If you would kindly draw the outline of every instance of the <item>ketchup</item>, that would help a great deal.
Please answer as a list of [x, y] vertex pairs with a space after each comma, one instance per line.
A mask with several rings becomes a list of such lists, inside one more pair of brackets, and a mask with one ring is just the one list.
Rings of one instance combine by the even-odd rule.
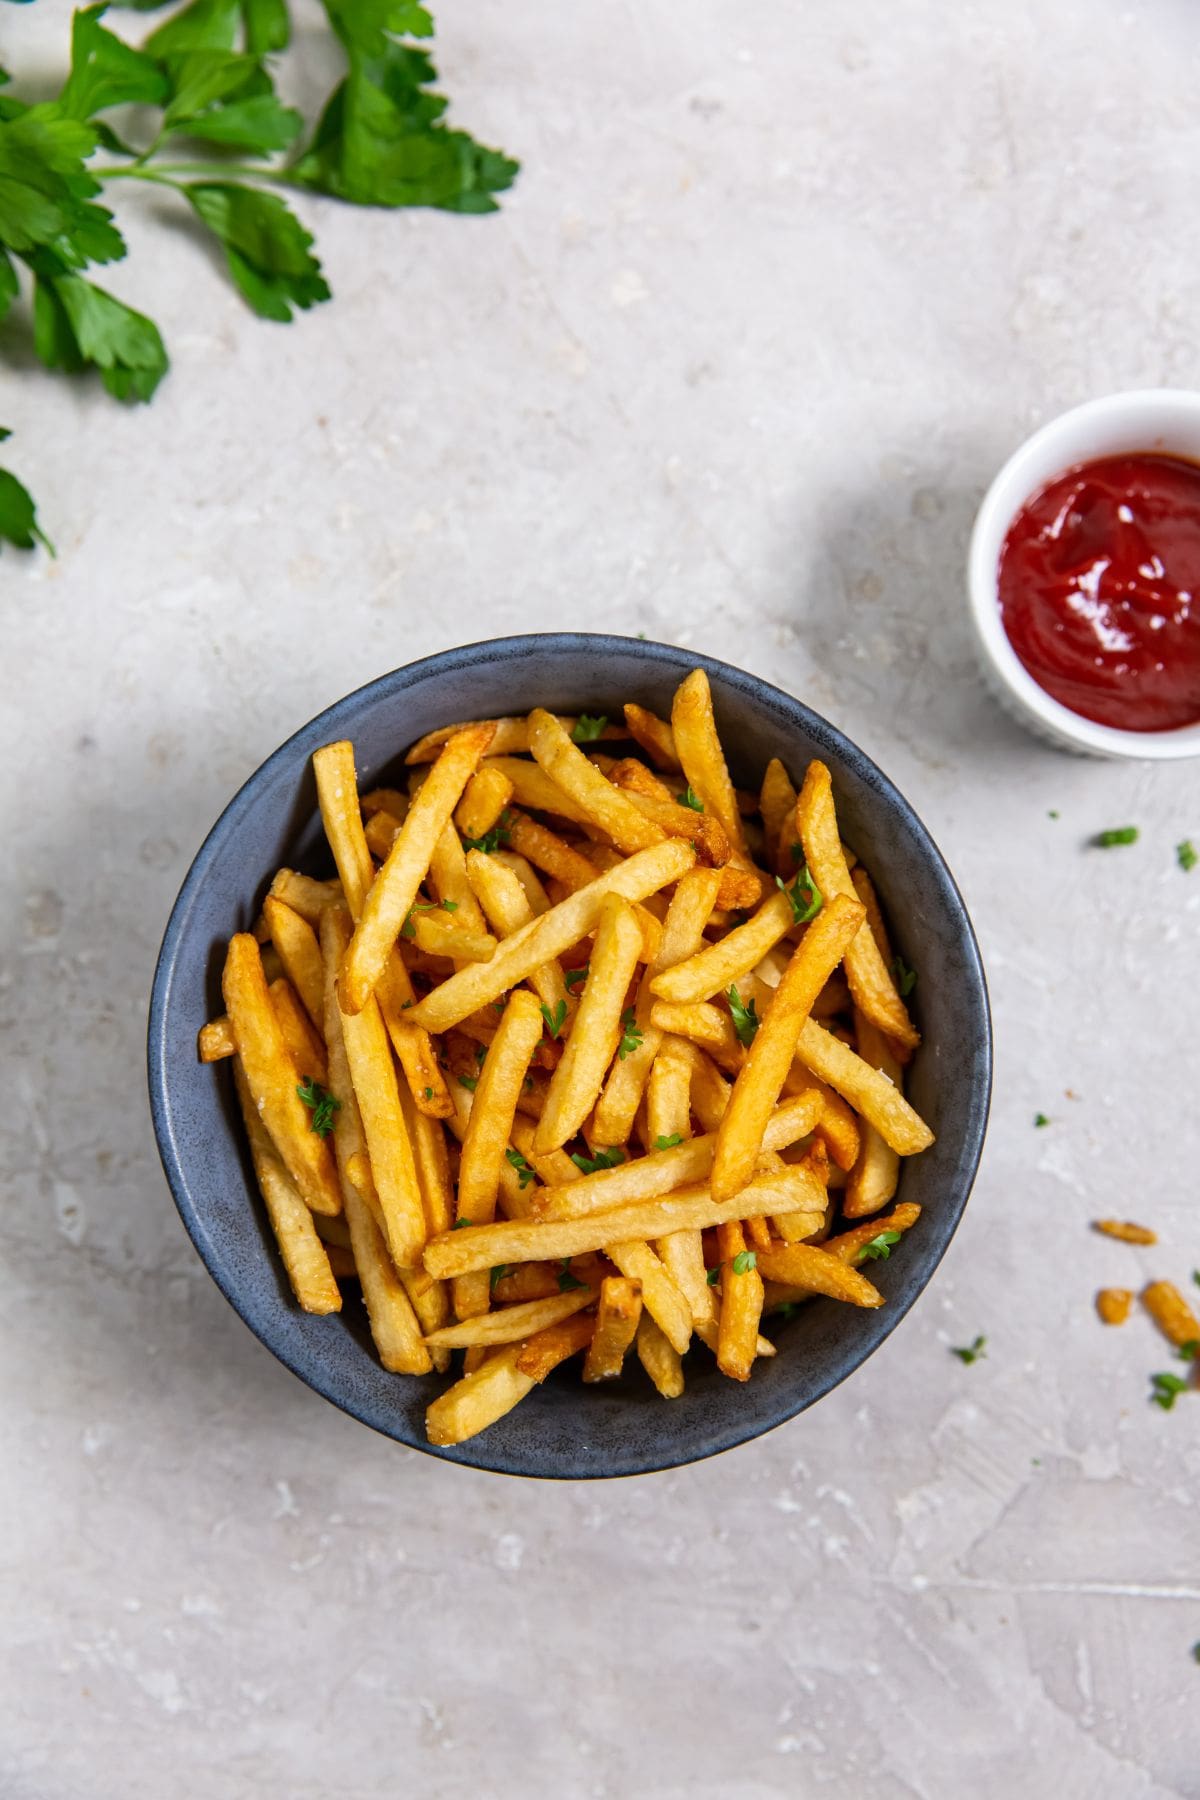
[[1106, 458], [1071, 469], [1035, 494], [1012, 522], [1001, 553], [998, 581], [1003, 628], [1021, 662], [1044, 691], [1073, 711], [1093, 721], [1126, 730], [1148, 732], [1187, 726], [1200, 720], [1200, 466], [1175, 457], [1149, 453]]

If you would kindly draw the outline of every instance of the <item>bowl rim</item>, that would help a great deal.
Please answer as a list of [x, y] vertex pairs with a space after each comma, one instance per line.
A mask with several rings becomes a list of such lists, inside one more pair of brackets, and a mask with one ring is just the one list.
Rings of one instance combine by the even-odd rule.
[[[161, 1163], [182, 1222], [207, 1271], [236, 1314], [260, 1342], [301, 1381], [339, 1409], [393, 1441], [433, 1457], [494, 1473], [536, 1479], [610, 1479], [684, 1468], [766, 1435], [798, 1416], [848, 1378], [889, 1337], [929, 1285], [957, 1230], [978, 1173], [990, 1111], [994, 1068], [994, 1042], [988, 986], [976, 935], [959, 889], [941, 851], [907, 799], [866, 753], [822, 715], [762, 678], [687, 647], [607, 633], [553, 632], [509, 635], [453, 647], [391, 670], [352, 690], [299, 727], [249, 775], [223, 809], [197, 850], [171, 909], [156, 962], [148, 1009], [147, 1072], [151, 1117]], [[391, 698], [435, 673], [451, 672], [480, 662], [481, 655], [512, 656], [536, 646], [559, 654], [633, 651], [654, 662], [700, 667], [761, 705], [765, 699], [814, 722], [817, 737], [830, 736], [843, 756], [874, 781], [898, 812], [906, 836], [915, 840], [934, 869], [954, 917], [966, 981], [972, 983], [982, 1026], [979, 1080], [970, 1100], [960, 1153], [961, 1181], [957, 1192], [946, 1196], [945, 1235], [911, 1293], [888, 1301], [886, 1328], [879, 1337], [854, 1340], [808, 1391], [764, 1423], [746, 1413], [691, 1452], [651, 1459], [619, 1455], [603, 1473], [552, 1466], [529, 1466], [529, 1459], [486, 1454], [487, 1433], [458, 1447], [440, 1447], [396, 1430], [396, 1422], [338, 1390], [320, 1362], [315, 1369], [280, 1343], [270, 1324], [247, 1316], [235, 1282], [210, 1258], [202, 1217], [172, 1128], [167, 1017], [176, 963], [193, 906], [213, 860], [265, 775], [293, 758], [302, 740], [319, 744], [343, 735], [338, 722], [375, 690], [387, 689]]]
[[[1126, 452], [1156, 453], [1145, 426], [1133, 427], [1132, 420], [1153, 411], [1162, 419], [1164, 429], [1187, 420], [1200, 436], [1200, 390], [1147, 387], [1095, 397], [1053, 416], [1017, 445], [995, 474], [976, 513], [967, 558], [968, 598], [978, 644], [988, 666], [1022, 712], [1031, 716], [1043, 730], [1087, 753], [1108, 758], [1144, 761], [1170, 761], [1200, 755], [1200, 722], [1159, 732], [1130, 731], [1087, 719], [1047, 694], [1019, 659], [1003, 627], [998, 600], [999, 553], [1009, 527], [1025, 503], [1055, 475], [1025, 473], [1041, 464], [1053, 447], [1087, 427], [1111, 429], [1130, 419]], [[1056, 473], [1101, 456], [1122, 454], [1116, 448], [1063, 456]], [[1163, 447], [1162, 454], [1181, 454]]]

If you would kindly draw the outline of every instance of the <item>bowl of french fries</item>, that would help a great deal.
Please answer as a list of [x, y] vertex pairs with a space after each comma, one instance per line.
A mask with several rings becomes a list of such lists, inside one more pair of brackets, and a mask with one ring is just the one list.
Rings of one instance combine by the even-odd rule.
[[611, 637], [561, 633], [464, 646], [384, 676], [325, 711], [272, 756], [233, 799], [199, 852], [171, 914], [153, 985], [149, 1039], [150, 1101], [163, 1164], [182, 1218], [212, 1276], [252, 1331], [311, 1388], [405, 1445], [499, 1472], [574, 1478], [638, 1473], [687, 1463], [750, 1439], [796, 1415], [852, 1372], [885, 1338], [932, 1276], [965, 1205], [981, 1150], [990, 1090], [991, 1024], [972, 926], [944, 861], [909, 805], [859, 749], [799, 702], [751, 675], [675, 647]]

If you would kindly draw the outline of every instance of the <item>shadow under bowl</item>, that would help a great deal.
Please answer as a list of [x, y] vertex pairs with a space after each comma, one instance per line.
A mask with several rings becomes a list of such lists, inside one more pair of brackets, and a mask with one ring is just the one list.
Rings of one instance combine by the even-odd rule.
[[[549, 1478], [597, 1478], [648, 1472], [692, 1462], [745, 1442], [796, 1416], [852, 1373], [885, 1339], [931, 1279], [963, 1212], [980, 1157], [990, 1096], [991, 1034], [985, 979], [972, 927], [947, 865], [912, 808], [861, 750], [799, 702], [756, 677], [688, 650], [620, 637], [565, 633], [506, 638], [453, 649], [385, 675], [330, 707], [290, 739], [253, 774], [216, 822], [186, 877], [166, 929], [151, 996], [148, 1054], [151, 1112], [163, 1165], [185, 1227], [218, 1286], [258, 1339], [309, 1386], [364, 1423], [413, 1448], [481, 1469]], [[406, 746], [447, 722], [525, 712], [539, 703], [564, 712], [613, 713], [629, 698], [667, 715], [678, 682], [696, 666], [708, 672], [720, 731], [735, 782], [756, 789], [772, 755], [797, 775], [814, 756], [831, 767], [844, 836], [873, 874], [900, 955], [921, 974], [912, 1002], [923, 1040], [909, 1071], [906, 1091], [937, 1134], [933, 1147], [903, 1165], [898, 1198], [922, 1205], [922, 1217], [896, 1254], [870, 1271], [887, 1304], [867, 1312], [821, 1298], [768, 1325], [780, 1354], [757, 1362], [747, 1385], [727, 1381], [703, 1348], [688, 1354], [683, 1397], [663, 1402], [632, 1356], [620, 1382], [586, 1389], [568, 1364], [495, 1425], [461, 1446], [435, 1449], [425, 1439], [424, 1412], [447, 1378], [391, 1376], [377, 1362], [360, 1299], [352, 1289], [340, 1316], [319, 1319], [299, 1311], [290, 1294], [250, 1169], [228, 1067], [200, 1065], [195, 1051], [198, 1026], [221, 1011], [220, 972], [229, 935], [252, 927], [271, 876], [281, 864], [324, 875], [332, 872], [318, 817], [310, 755], [325, 742], [351, 738], [365, 788], [397, 776]]]

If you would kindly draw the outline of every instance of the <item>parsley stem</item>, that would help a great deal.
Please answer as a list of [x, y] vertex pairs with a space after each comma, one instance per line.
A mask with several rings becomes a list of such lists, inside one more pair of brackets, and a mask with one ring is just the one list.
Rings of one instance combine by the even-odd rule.
[[291, 179], [285, 171], [252, 165], [201, 163], [157, 163], [143, 164], [139, 162], [125, 166], [109, 166], [88, 170], [89, 174], [99, 181], [127, 178], [160, 182], [164, 185], [179, 186], [178, 182], [166, 178], [177, 176], [189, 176], [218, 183], [228, 179], [251, 179], [294, 188], [298, 191], [305, 185]]

